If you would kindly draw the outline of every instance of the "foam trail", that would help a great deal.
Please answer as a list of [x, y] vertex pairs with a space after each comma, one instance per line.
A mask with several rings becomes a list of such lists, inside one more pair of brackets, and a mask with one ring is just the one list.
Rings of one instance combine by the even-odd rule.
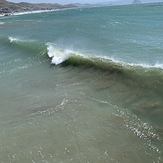
[[143, 64], [144, 63], [140, 64], [130, 64], [128, 65], [135, 66], [140, 66], [144, 68], [152, 68], [163, 69], [163, 64], [157, 63], [153, 64], [155, 65]]
[[154, 68], [159, 69], [163, 69], [163, 64], [159, 63], [154, 63], [156, 64], [151, 65], [147, 63], [130, 63], [118, 60], [113, 58], [114, 57], [101, 56], [97, 56], [95, 57], [99, 58], [112, 61], [112, 62], [120, 64], [124, 66], [125, 66], [140, 67], [148, 69]]
[[36, 42], [37, 40], [32, 39], [34, 40], [30, 39], [22, 39], [15, 37], [11, 37], [9, 36], [8, 38], [10, 42], [11, 43], [15, 42], [26, 43]]

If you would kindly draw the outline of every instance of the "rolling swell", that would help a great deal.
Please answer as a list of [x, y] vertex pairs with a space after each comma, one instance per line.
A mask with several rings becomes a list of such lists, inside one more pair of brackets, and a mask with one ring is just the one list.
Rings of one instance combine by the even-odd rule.
[[23, 51], [23, 53], [33, 54], [37, 54], [35, 53], [40, 54], [38, 53], [44, 54], [42, 53], [46, 54], [47, 50], [46, 49], [46, 45], [39, 44], [37, 43], [33, 40], [25, 40], [14, 37], [3, 37], [5, 38], [0, 38], [0, 45], [3, 45], [1, 46], [0, 47], [4, 47], [2, 48], [4, 49], [8, 48], [16, 51]]
[[7, 48], [11, 45], [8, 37], [0, 37], [0, 49], [1, 51], [6, 49]]
[[69, 65], [79, 67], [92, 68], [99, 71], [103, 72], [107, 72], [110, 74], [117, 74], [119, 79], [123, 82], [128, 79], [133, 82], [127, 83], [132, 86], [137, 85], [143, 87], [141, 88], [152, 89], [157, 90], [162, 92], [163, 88], [163, 73], [161, 69], [153, 68], [146, 68], [139, 66], [133, 66], [122, 63], [117, 63], [110, 60], [98, 58], [86, 58], [79, 56], [70, 56], [69, 59], [62, 63], [63, 66], [67, 66]]
[[23, 50], [24, 52], [28, 52], [29, 53], [30, 51], [30, 54], [46, 53], [46, 46], [44, 45], [38, 44], [31, 40], [23, 40], [16, 38], [9, 37], [9, 41], [11, 46], [16, 49]]
[[151, 89], [160, 92], [162, 95], [163, 89], [163, 76], [162, 65], [153, 65], [155, 66], [149, 65], [136, 64], [126, 63], [122, 62], [113, 60], [114, 59], [98, 56], [93, 56], [85, 55], [75, 51], [67, 49], [61, 49], [57, 47], [50, 43], [42, 44], [35, 42], [37, 41], [19, 39], [19, 38], [10, 37], [6, 37], [4, 38], [0, 38], [0, 48], [4, 49], [9, 48], [13, 50], [22, 52], [24, 52], [20, 54], [24, 54], [28, 57], [32, 55], [33, 56], [42, 56], [39, 59], [43, 60], [49, 58], [47, 57], [51, 58], [51, 64], [58, 65], [65, 67], [69, 66], [79, 68], [86, 68], [84, 69], [90, 68], [96, 70], [94, 71], [99, 71], [102, 73], [116, 74], [118, 79], [122, 82], [126, 83], [127, 80], [127, 85], [133, 87], [137, 86], [146, 89]]
[[129, 86], [136, 87], [134, 86], [140, 87], [145, 89], [149, 89], [156, 90], [162, 93], [163, 91], [163, 76], [162, 65], [157, 65], [153, 66], [151, 65], [133, 64], [116, 61], [112, 59], [98, 56], [92, 57], [93, 56], [84, 55], [74, 51], [54, 48], [54, 46], [48, 44], [47, 46], [47, 50], [48, 56], [52, 59], [51, 62], [52, 64], [57, 65], [59, 64], [64, 67], [70, 66], [74, 67], [85, 68], [90, 68], [103, 73], [116, 74], [118, 78], [122, 82], [127, 82], [126, 84]]
[[[69, 54], [69, 58], [59, 65], [68, 68], [74, 68], [81, 69], [85, 71], [94, 70], [92, 71], [96, 73], [90, 74], [96, 77], [98, 81], [99, 79], [98, 84], [91, 84], [93, 88], [99, 92], [99, 94], [105, 94], [106, 92], [107, 99], [117, 106], [127, 108], [136, 114], [140, 118], [144, 119], [145, 118], [151, 121], [154, 126], [159, 126], [159, 123], [162, 122], [162, 110], [163, 102], [162, 104], [163, 90], [163, 74], [162, 69], [154, 67], [143, 67], [140, 65], [133, 65], [122, 62], [117, 62], [110, 59], [99, 57], [90, 57], [78, 54], [78, 53], [73, 52]], [[110, 96], [107, 95], [112, 92]]]
[[46, 54], [47, 54], [47, 50], [46, 45], [35, 42], [31, 40], [25, 40], [13, 37], [0, 37], [0, 48], [1, 52], [0, 53], [1, 59], [0, 68], [1, 66], [3, 71], [0, 74], [6, 76], [6, 74], [10, 75], [25, 68], [26, 69], [33, 66], [37, 66], [37, 65], [42, 63], [48, 61], [49, 59]]

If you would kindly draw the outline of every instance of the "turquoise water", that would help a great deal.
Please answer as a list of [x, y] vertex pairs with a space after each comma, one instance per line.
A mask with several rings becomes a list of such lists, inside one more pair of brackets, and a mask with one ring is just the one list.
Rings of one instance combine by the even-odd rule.
[[163, 162], [163, 78], [163, 33], [162, 29], [163, 23], [163, 3], [149, 4], [93, 8], [55, 11], [51, 12], [9, 16], [0, 18], [0, 111], [0, 162], [3, 163], [30, 163], [70, 163], [87, 162], [94, 163], [104, 162], [135, 163], [159, 163]]

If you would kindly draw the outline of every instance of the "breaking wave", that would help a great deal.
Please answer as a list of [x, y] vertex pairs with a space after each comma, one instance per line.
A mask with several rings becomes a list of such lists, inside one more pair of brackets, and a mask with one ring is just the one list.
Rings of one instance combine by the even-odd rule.
[[106, 69], [112, 64], [116, 65], [114, 66], [124, 69], [122, 68], [135, 69], [144, 69], [145, 71], [148, 69], [152, 70], [163, 69], [163, 64], [161, 63], [156, 63], [153, 65], [148, 64], [144, 63], [128, 63], [118, 60], [115, 59], [111, 57], [103, 56], [99, 56], [90, 54], [84, 54], [74, 50], [70, 49], [66, 49], [60, 48], [55, 45], [51, 43], [41, 44], [37, 44], [37, 40], [19, 39], [21, 38], [15, 37], [9, 37], [5, 38], [0, 38], [1, 43], [3, 43], [6, 45], [11, 45], [17, 49], [24, 48], [24, 50], [33, 50], [33, 53], [37, 52], [35, 51], [41, 52], [48, 56], [50, 59], [51, 57], [51, 64], [57, 65], [62, 64], [67, 64], [87, 66], [93, 67], [91, 66], [98, 67], [102, 69]]
[[115, 73], [124, 78], [130, 79], [140, 85], [152, 88], [160, 89], [160, 87], [163, 88], [163, 73], [162, 68], [163, 70], [163, 64], [156, 63], [155, 65], [151, 65], [140, 63], [141, 64], [130, 63], [126, 63], [122, 61], [115, 60], [114, 58], [103, 56], [96, 56], [92, 54], [83, 54], [77, 51], [69, 49], [66, 49], [60, 48], [54, 44], [50, 43], [42, 44], [37, 43], [37, 41], [27, 40], [20, 39], [16, 37], [9, 37], [5, 38], [0, 38], [1, 43], [11, 48], [14, 48], [14, 50], [20, 50], [27, 53], [29, 55], [40, 55], [44, 57], [52, 59], [51, 60], [51, 64], [54, 65], [62, 66], [66, 67], [68, 66], [77, 67], [92, 68], [98, 71], [104, 72]]
[[116, 73], [120, 78], [124, 79], [128, 79], [132, 81], [140, 86], [144, 88], [150, 88], [158, 91], [163, 89], [163, 73], [162, 68], [163, 70], [163, 64], [160, 64], [156, 63], [155, 65], [141, 64], [143, 63], [138, 64], [130, 63], [126, 63], [122, 61], [118, 61], [113, 58], [106, 57], [100, 56], [85, 55], [75, 51], [66, 49], [60, 49], [51, 44], [47, 43], [47, 54], [51, 59], [51, 64], [65, 66], [81, 67], [88, 68], [92, 68], [98, 71], [112, 73]]
[[[72, 61], [73, 63], [71, 64], [84, 64], [83, 62], [85, 61], [85, 63], [87, 66], [89, 61], [89, 65], [93, 65], [92, 66], [96, 63], [94, 62], [103, 62], [105, 64], [112, 62], [117, 65], [119, 64], [119, 66], [132, 67], [140, 67], [148, 69], [163, 69], [163, 64], [157, 63], [153, 64], [155, 65], [151, 65], [144, 63], [137, 64], [135, 63], [126, 63], [122, 61], [115, 60], [114, 58], [102, 56], [91, 56], [79, 53], [79, 52], [68, 49], [61, 49], [54, 46], [53, 44], [47, 43], [47, 53], [50, 58], [51, 58], [51, 63], [55, 65], [56, 65], [60, 64], [64, 62], [69, 63]], [[75, 63], [75, 59], [76, 59], [76, 63]]]

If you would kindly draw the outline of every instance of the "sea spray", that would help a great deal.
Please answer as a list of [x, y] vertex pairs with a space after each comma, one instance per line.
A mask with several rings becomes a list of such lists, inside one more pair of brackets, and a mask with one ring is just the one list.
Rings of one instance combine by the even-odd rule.
[[11, 43], [16, 42], [20, 42], [23, 41], [19, 39], [14, 37], [8, 37], [10, 42]]
[[48, 55], [51, 59], [52, 57], [51, 63], [57, 65], [62, 63], [67, 60], [70, 56], [74, 55], [75, 53], [71, 50], [65, 49], [67, 50], [61, 49], [60, 49], [49, 43], [46, 44], [47, 46]]

